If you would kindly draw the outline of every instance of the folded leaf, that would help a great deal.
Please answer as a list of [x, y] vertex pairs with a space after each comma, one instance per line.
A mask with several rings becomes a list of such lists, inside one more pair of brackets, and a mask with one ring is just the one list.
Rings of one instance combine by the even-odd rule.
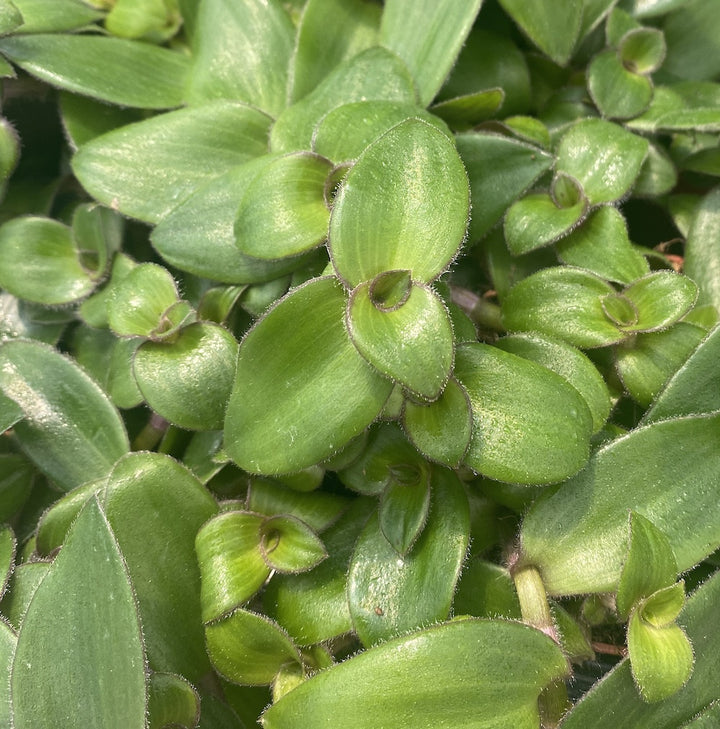
[[168, 421], [181, 427], [196, 430], [217, 430], [222, 428], [228, 400], [235, 374], [238, 346], [232, 334], [219, 325], [199, 322], [185, 327], [172, 340], [158, 342], [146, 341], [137, 349], [133, 362], [133, 370], [139, 389], [150, 407]]
[[[386, 275], [379, 275], [372, 282], [361, 284], [353, 290], [348, 304], [347, 319], [348, 332], [355, 346], [362, 356], [382, 374], [400, 384], [407, 390], [429, 400], [437, 398], [447, 382], [453, 363], [453, 332], [447, 309], [438, 295], [430, 288], [411, 283], [408, 272], [392, 272]], [[396, 285], [403, 285], [402, 297], [397, 301], [384, 290], [396, 276], [402, 273], [402, 281]]]
[[183, 729], [194, 729], [198, 724], [200, 713], [200, 698], [192, 685], [180, 676], [168, 673], [152, 673], [149, 678], [148, 687], [149, 691], [148, 700], [148, 719], [149, 729], [163, 729], [168, 726], [179, 727]]

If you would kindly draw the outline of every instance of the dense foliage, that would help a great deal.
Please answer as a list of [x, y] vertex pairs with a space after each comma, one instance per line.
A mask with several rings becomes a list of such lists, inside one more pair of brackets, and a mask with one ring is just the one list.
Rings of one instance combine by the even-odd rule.
[[702, 729], [719, 726], [720, 478], [720, 169], [720, 0], [0, 0], [0, 179], [0, 538], [0, 726], [18, 729], [236, 729], [262, 723], [266, 729], [538, 729]]

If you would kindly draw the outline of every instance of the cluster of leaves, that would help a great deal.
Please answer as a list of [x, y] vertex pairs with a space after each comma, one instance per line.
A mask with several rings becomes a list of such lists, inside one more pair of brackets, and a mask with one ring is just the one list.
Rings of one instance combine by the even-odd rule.
[[720, 521], [717, 475], [720, 470], [720, 187], [720, 1], [703, 0], [462, 0], [0, 0], [0, 72], [5, 78], [0, 144], [0, 433], [0, 726], [235, 729], [261, 721], [266, 729], [408, 727], [705, 729], [720, 720], [717, 679]]

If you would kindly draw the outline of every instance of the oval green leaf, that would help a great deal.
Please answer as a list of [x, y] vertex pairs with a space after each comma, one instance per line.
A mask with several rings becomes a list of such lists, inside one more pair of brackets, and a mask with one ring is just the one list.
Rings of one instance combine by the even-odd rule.
[[288, 14], [279, 0], [204, 0], [199, 6], [193, 38], [193, 60], [186, 97], [188, 103], [198, 105], [218, 99], [241, 100], [275, 116], [286, 107], [289, 64], [295, 41], [295, 30]]
[[462, 344], [457, 350], [455, 376], [469, 394], [473, 416], [473, 433], [465, 463], [476, 472], [500, 481], [530, 485], [562, 481], [577, 472], [587, 462], [593, 417], [579, 392], [562, 377], [539, 365], [485, 344]]
[[330, 213], [324, 199], [326, 181], [332, 169], [332, 163], [323, 157], [307, 152], [299, 152], [274, 159], [262, 168], [245, 190], [239, 205], [234, 229], [237, 246], [244, 255], [265, 260], [270, 260], [296, 256], [322, 244], [326, 240]]
[[82, 265], [70, 228], [54, 220], [38, 217], [12, 219], [0, 227], [0, 285], [8, 292], [25, 300], [48, 306], [72, 303], [90, 294], [95, 287], [96, 281], [92, 273]]
[[267, 151], [267, 137], [271, 119], [257, 109], [238, 102], [218, 101], [196, 108], [182, 109], [125, 126], [93, 139], [79, 149], [71, 163], [76, 176], [93, 197], [114, 210], [149, 223], [156, 223], [203, 183]]
[[[436, 128], [418, 119], [411, 119], [396, 126], [365, 150], [345, 179], [334, 205], [330, 223], [329, 247], [334, 268], [350, 289], [388, 270], [409, 270], [414, 281], [429, 282], [438, 276], [456, 256], [465, 234], [469, 209], [469, 191], [466, 173], [453, 143]], [[372, 227], [367, 226], [367, 219], [375, 221]], [[438, 168], [443, 170], [442, 178], [437, 175]]]
[[691, 279], [670, 271], [658, 271], [649, 274], [634, 282], [624, 289], [623, 294], [637, 311], [638, 317], [637, 322], [631, 326], [623, 327], [629, 331], [647, 332], [665, 329], [679, 320], [692, 308], [698, 296], [698, 287]]
[[[378, 375], [357, 352], [346, 332], [343, 322], [345, 299], [343, 291], [334, 278], [320, 278], [311, 281], [287, 295], [247, 334], [240, 347], [235, 385], [229, 403], [225, 426], [226, 452], [240, 467], [250, 472], [270, 475], [298, 471], [326, 459], [366, 428], [378, 415], [392, 388], [392, 383]], [[282, 350], [277, 349], [278, 336], [283, 340]], [[279, 405], [268, 411], [270, 401]]]
[[327, 558], [328, 554], [322, 542], [312, 528], [300, 519], [291, 515], [277, 515], [270, 516], [263, 520], [260, 530], [261, 537], [260, 548], [262, 556], [269, 568], [281, 573], [297, 573], [309, 571]]
[[527, 626], [510, 621], [465, 619], [421, 631], [389, 641], [330, 668], [298, 686], [265, 712], [262, 718], [264, 729], [289, 729], [299, 726], [334, 726], [341, 715], [346, 729], [377, 729], [377, 716], [384, 716], [394, 726], [433, 729], [444, 724], [459, 729], [533, 729], [539, 727], [538, 694], [547, 684], [565, 675], [567, 667], [560, 648], [544, 634]]
[[222, 428], [228, 400], [235, 374], [238, 346], [234, 336], [221, 326], [208, 323], [195, 323], [184, 328], [170, 341], [155, 342], [146, 341], [137, 349], [133, 363], [133, 369], [139, 389], [150, 407], [168, 421], [181, 427], [196, 430], [216, 430]]
[[270, 575], [270, 568], [266, 564], [260, 549], [262, 516], [254, 513], [238, 511], [229, 511], [216, 516], [202, 526], [195, 540], [195, 547], [201, 575], [202, 622], [209, 622], [218, 618], [249, 601], [258, 591]]
[[562, 172], [579, 181], [591, 205], [613, 202], [625, 196], [631, 189], [640, 172], [648, 150], [648, 141], [611, 122], [599, 119], [586, 119], [573, 124], [560, 140], [557, 152], [557, 171]]
[[217, 672], [231, 682], [243, 685], [269, 685], [283, 666], [288, 663], [301, 663], [300, 654], [288, 635], [276, 623], [264, 616], [247, 610], [238, 609], [227, 617], [207, 625], [205, 629], [208, 653]]
[[453, 333], [447, 309], [438, 295], [428, 287], [412, 284], [408, 296], [396, 304], [386, 308], [378, 293], [385, 277], [379, 276], [369, 283], [361, 284], [351, 294], [347, 311], [347, 329], [353, 343], [361, 355], [380, 372], [416, 395], [432, 401], [439, 396], [451, 372], [453, 361]]
[[431, 477], [432, 494], [428, 521], [411, 551], [402, 558], [381, 531], [378, 517], [373, 515], [359, 538], [349, 567], [347, 595], [354, 628], [363, 644], [368, 646], [448, 617], [456, 585], [468, 545], [470, 526], [468, 503], [462, 484], [454, 473], [436, 467]]

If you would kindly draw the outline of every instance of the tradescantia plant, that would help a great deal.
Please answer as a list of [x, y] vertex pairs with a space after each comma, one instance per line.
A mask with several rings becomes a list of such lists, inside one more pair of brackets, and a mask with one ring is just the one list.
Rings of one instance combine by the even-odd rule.
[[720, 187], [720, 2], [714, 0], [253, 0], [0, 0], [0, 72], [3, 77], [0, 167], [0, 631], [0, 727], [55, 729], [267, 728], [704, 729], [720, 723], [720, 689], [717, 682], [720, 520]]

